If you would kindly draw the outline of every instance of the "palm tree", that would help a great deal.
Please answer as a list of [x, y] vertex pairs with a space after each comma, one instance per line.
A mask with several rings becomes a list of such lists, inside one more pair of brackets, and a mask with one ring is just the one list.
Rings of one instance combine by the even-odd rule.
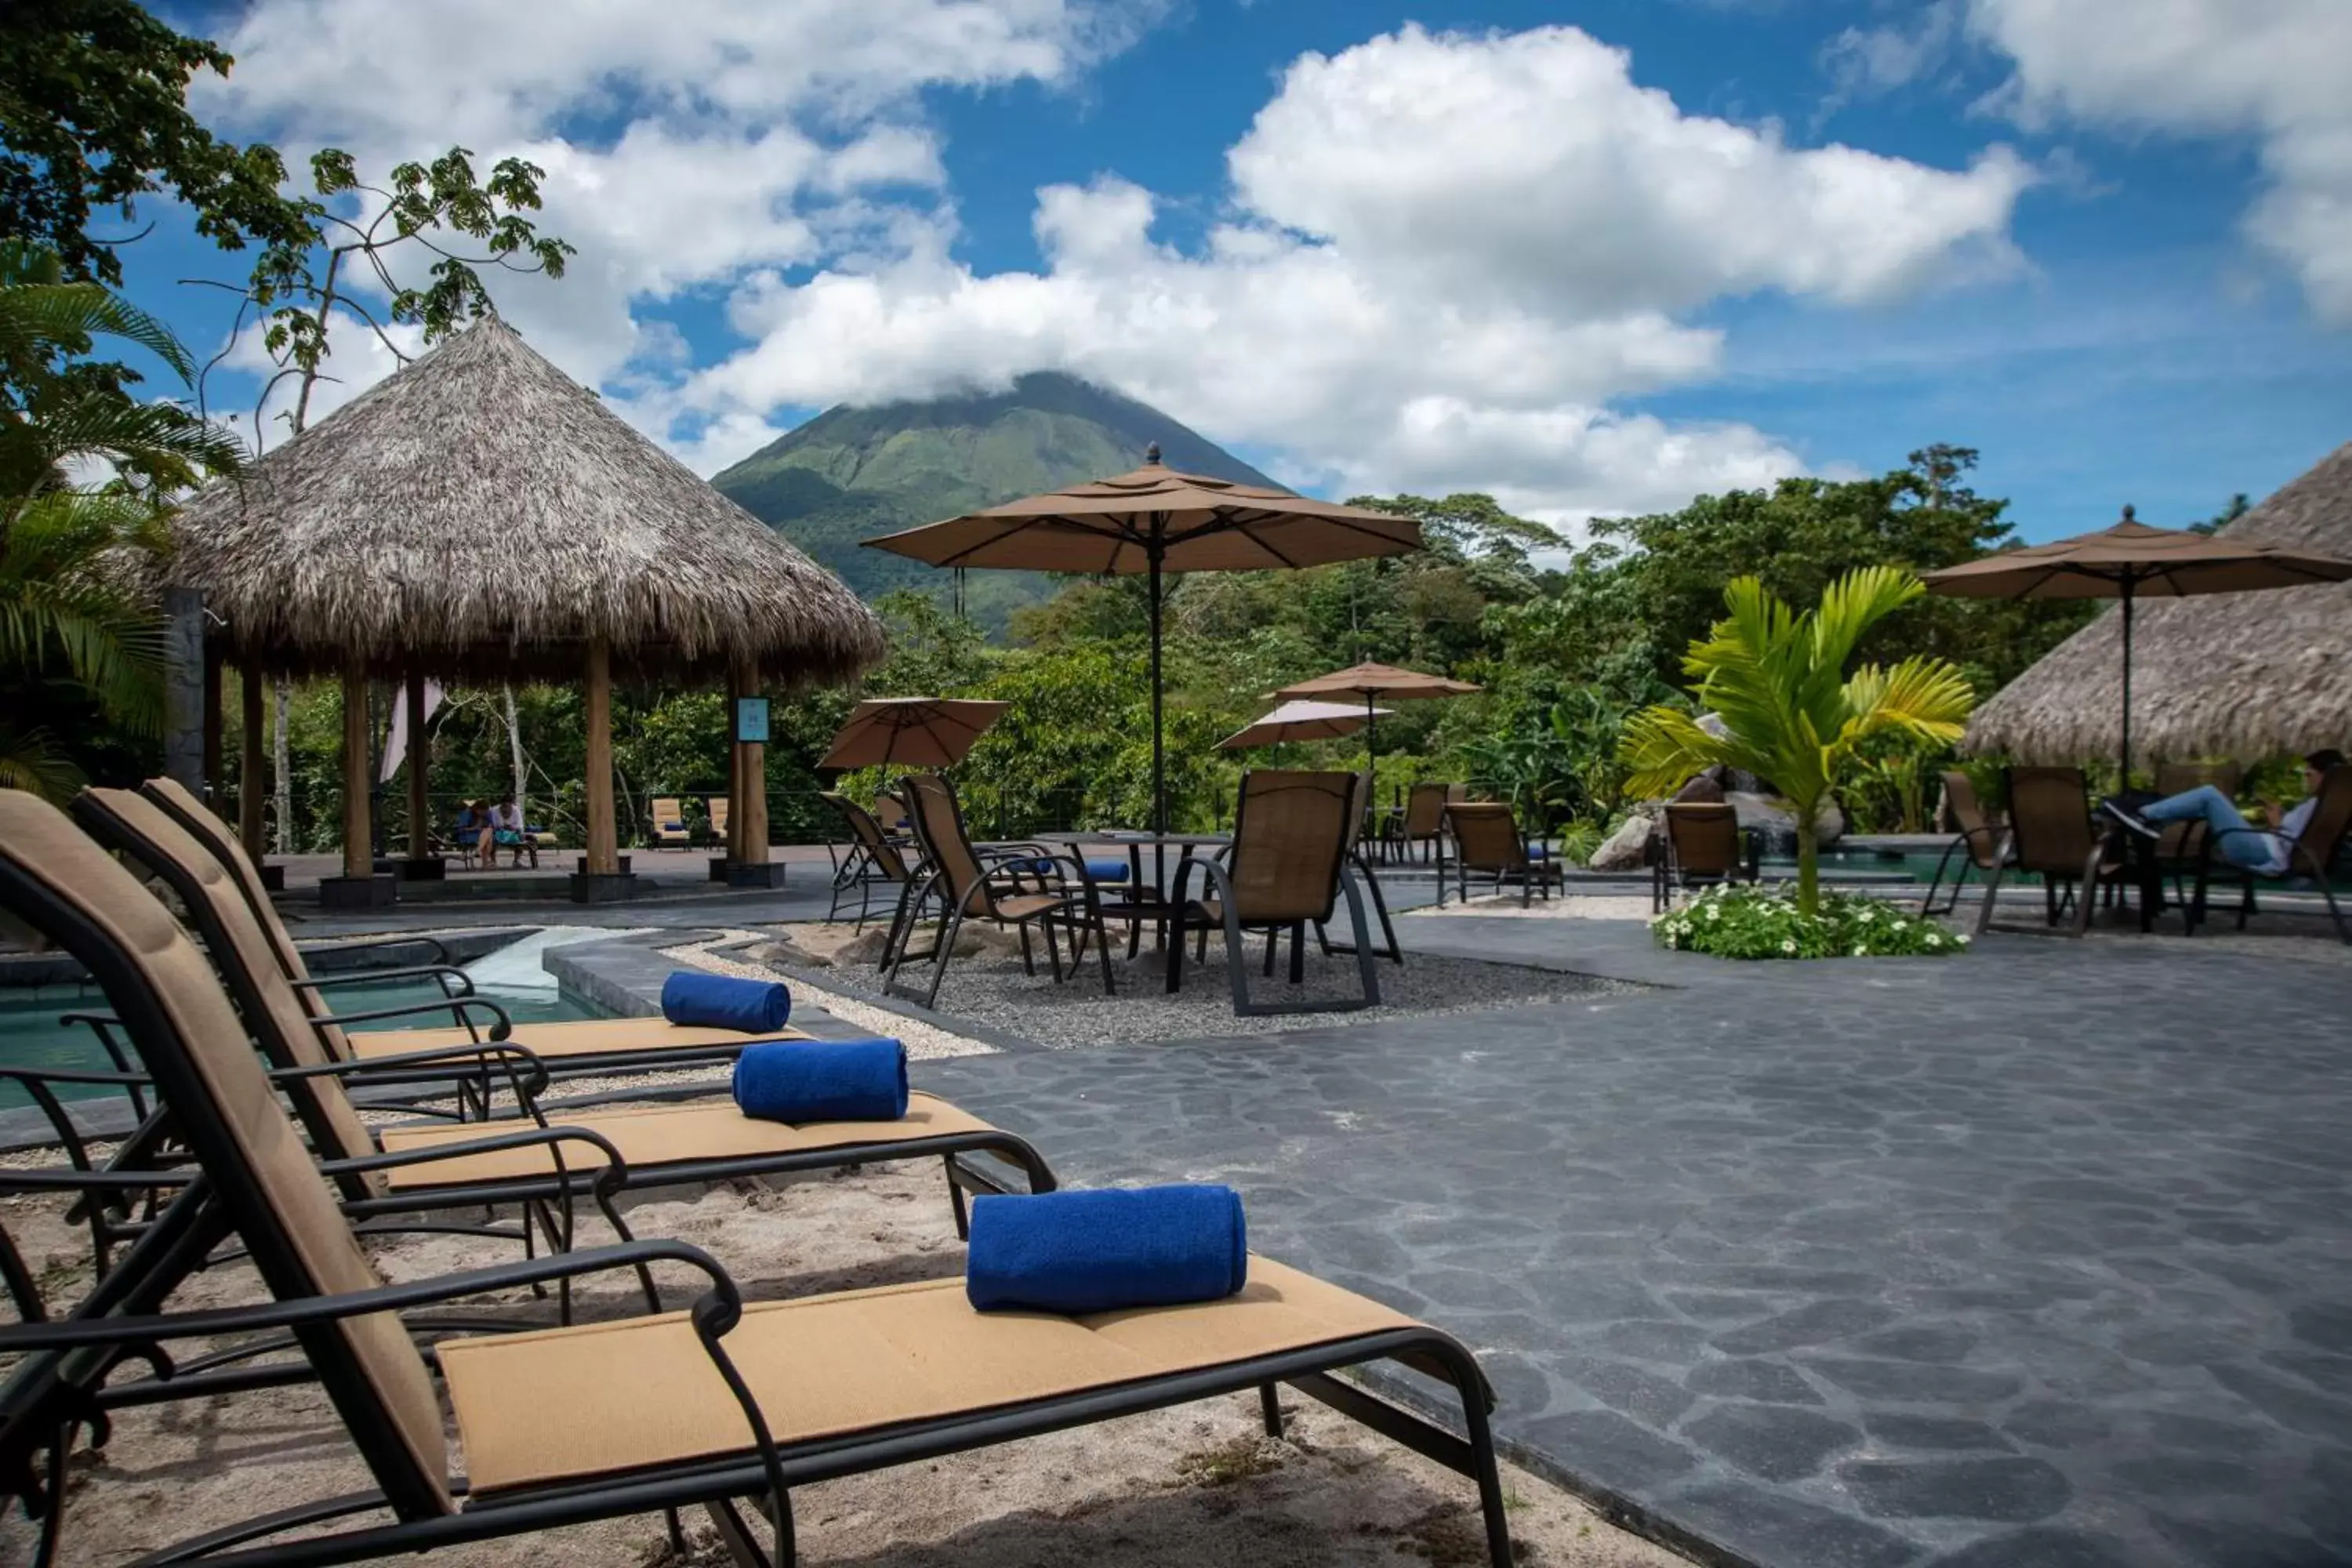
[[[244, 455], [236, 440], [176, 403], [135, 401], [119, 387], [120, 372], [80, 360], [102, 336], [148, 348], [185, 381], [194, 369], [185, 350], [159, 321], [97, 284], [64, 282], [54, 253], [12, 239], [0, 244], [0, 668], [38, 680], [53, 665], [89, 693], [107, 719], [133, 732], [152, 735], [162, 727], [161, 635], [144, 579], [146, 563], [164, 549], [168, 496], [207, 477], [236, 473]], [[74, 788], [80, 775], [56, 738], [42, 729], [0, 724], [0, 784], [57, 795]], [[77, 488], [69, 476], [83, 465], [103, 465], [113, 472], [100, 487]]]
[[1693, 642], [1685, 662], [1698, 704], [1720, 716], [1725, 733], [1713, 734], [1682, 709], [1654, 705], [1628, 720], [1622, 753], [1633, 771], [1628, 793], [1651, 798], [1670, 793], [1703, 768], [1721, 763], [1769, 780], [1796, 817], [1800, 910], [1809, 917], [1818, 911], [1817, 815], [1867, 738], [1889, 731], [1937, 745], [1957, 741], [1975, 699], [1966, 678], [1948, 660], [1915, 655], [1890, 668], [1866, 664], [1847, 678], [1843, 668], [1858, 642], [1877, 622], [1926, 592], [1917, 577], [1896, 567], [1873, 566], [1853, 571], [1829, 585], [1817, 609], [1799, 614], [1749, 576], [1734, 580], [1724, 592], [1727, 614], [1705, 640]]

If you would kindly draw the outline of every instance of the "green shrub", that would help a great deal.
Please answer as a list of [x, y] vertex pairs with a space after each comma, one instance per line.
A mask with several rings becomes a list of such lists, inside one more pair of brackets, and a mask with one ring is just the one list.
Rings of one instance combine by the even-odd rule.
[[1788, 889], [1728, 886], [1710, 889], [1652, 921], [1651, 929], [1660, 946], [1735, 959], [1815, 958], [1850, 956], [1951, 956], [1965, 951], [1970, 939], [1884, 902], [1853, 895], [1823, 894], [1816, 915], [1804, 915]]

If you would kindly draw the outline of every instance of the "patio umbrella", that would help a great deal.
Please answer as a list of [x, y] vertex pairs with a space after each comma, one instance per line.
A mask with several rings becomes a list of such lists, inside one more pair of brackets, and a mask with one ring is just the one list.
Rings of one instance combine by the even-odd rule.
[[1342, 695], [1360, 696], [1364, 703], [1368, 775], [1376, 758], [1376, 736], [1371, 720], [1377, 711], [1372, 705], [1376, 698], [1393, 700], [1425, 700], [1476, 693], [1482, 689], [1474, 684], [1381, 664], [1366, 662], [1287, 687], [1274, 694], [1282, 699], [1326, 698]]
[[984, 731], [1011, 706], [1005, 701], [910, 697], [865, 700], [856, 707], [817, 766], [832, 770], [871, 766], [943, 767], [961, 761]]
[[1358, 709], [1353, 704], [1301, 700], [1284, 702], [1242, 730], [1217, 743], [1219, 749], [1244, 749], [1286, 742], [1335, 738], [1349, 734], [1370, 723], [1374, 716], [1388, 714], [1391, 710]]
[[2121, 781], [2128, 788], [2130, 764], [2131, 645], [2134, 604], [2138, 597], [2176, 597], [2289, 587], [2352, 579], [2352, 561], [2190, 531], [2157, 528], [2139, 523], [2128, 504], [2119, 522], [2108, 529], [2045, 544], [2004, 551], [1982, 559], [1921, 574], [1930, 592], [1953, 596], [2032, 600], [2118, 598], [2122, 605]]
[[1158, 447], [1148, 448], [1144, 466], [1129, 474], [1037, 495], [862, 543], [936, 565], [1110, 574], [1148, 574], [1155, 830], [1167, 828], [1161, 712], [1162, 577], [1171, 573], [1299, 568], [1412, 552], [1422, 547], [1420, 526], [1410, 519], [1304, 498], [1284, 490], [1176, 471], [1161, 466]]

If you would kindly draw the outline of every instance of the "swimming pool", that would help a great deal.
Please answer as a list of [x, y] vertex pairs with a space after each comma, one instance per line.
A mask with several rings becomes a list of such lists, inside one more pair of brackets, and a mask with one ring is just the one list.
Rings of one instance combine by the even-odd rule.
[[[61, 1014], [110, 1012], [102, 993], [96, 988], [54, 985], [0, 993], [0, 1065], [66, 1070], [114, 1070], [114, 1065], [89, 1026], [58, 1023]], [[606, 1016], [606, 1010], [554, 986], [478, 986], [475, 994], [501, 1005], [516, 1024]], [[345, 1012], [367, 1011], [441, 999], [439, 985], [430, 981], [341, 988], [328, 994], [333, 1005]], [[352, 1026], [356, 1029], [429, 1026], [450, 1018], [421, 1015]], [[30, 1105], [33, 1101], [20, 1083], [0, 1079], [0, 1110]], [[59, 1099], [88, 1099], [119, 1092], [109, 1087], [59, 1085]]]

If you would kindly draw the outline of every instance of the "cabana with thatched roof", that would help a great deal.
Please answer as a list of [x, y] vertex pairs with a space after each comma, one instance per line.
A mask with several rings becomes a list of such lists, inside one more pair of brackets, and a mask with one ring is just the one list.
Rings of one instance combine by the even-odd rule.
[[[383, 896], [371, 876], [365, 688], [371, 677], [405, 680], [416, 764], [410, 769], [412, 855], [424, 857], [423, 680], [582, 680], [587, 690], [587, 852], [575, 897], [613, 896], [618, 868], [610, 743], [610, 688], [616, 678], [726, 680], [736, 692], [850, 679], [880, 659], [886, 645], [877, 619], [844, 584], [699, 479], [491, 317], [438, 346], [253, 465], [237, 484], [215, 484], [179, 511], [171, 583], [202, 592], [229, 658], [246, 672], [245, 790], [257, 805], [260, 674], [339, 675], [344, 685], [344, 826], [345, 901]], [[767, 850], [761, 747], [738, 745], [734, 860], [764, 865]], [[247, 847], [258, 853], [258, 812], [247, 811]]]
[[[2137, 615], [2131, 692], [2135, 750], [2152, 760], [2231, 756], [2249, 760], [2347, 745], [2352, 732], [2352, 583], [2141, 602]], [[2113, 606], [1979, 708], [1968, 729], [1964, 748], [2033, 763], [2064, 763], [2116, 753], [2120, 743], [2120, 616]], [[2221, 531], [2225, 536], [2341, 557], [2352, 555], [2352, 444], [2347, 444]]]

